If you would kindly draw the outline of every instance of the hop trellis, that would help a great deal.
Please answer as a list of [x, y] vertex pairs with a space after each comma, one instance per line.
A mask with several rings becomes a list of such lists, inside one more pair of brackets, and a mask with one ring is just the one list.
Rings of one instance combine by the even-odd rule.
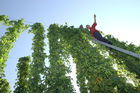
[[[53, 24], [49, 26], [48, 31], [47, 37], [49, 42], [49, 54], [47, 57], [44, 48], [46, 42], [44, 42], [45, 36], [45, 31], [43, 25], [40, 23], [36, 23], [31, 26], [30, 32], [34, 34], [33, 42], [32, 47], [33, 51], [32, 55], [33, 59], [29, 67], [29, 72], [23, 80], [28, 81], [26, 88], [27, 93], [74, 93], [75, 89], [71, 82], [71, 77], [67, 76], [66, 74], [70, 73], [70, 69], [64, 64], [68, 62], [70, 54], [73, 57], [73, 61], [76, 65], [76, 72], [77, 82], [81, 93], [88, 93], [88, 91], [91, 93], [97, 92], [114, 93], [135, 93], [139, 92], [140, 85], [139, 81], [140, 77], [139, 71], [140, 61], [137, 59], [114, 50], [112, 52], [108, 51], [109, 49], [105, 47], [98, 44], [94, 44], [94, 47], [91, 43], [91, 36], [88, 30], [83, 28], [82, 29], [76, 28], [73, 26], [68, 27], [67, 25], [63, 25]], [[8, 54], [13, 46], [12, 44], [15, 42], [19, 35], [24, 30], [28, 28], [28, 26], [23, 24], [23, 19], [18, 21], [9, 21], [8, 16], [0, 16], [0, 22], [4, 22], [7, 26], [12, 25], [13, 27], [9, 27], [8, 32], [1, 38], [0, 45], [1, 52], [0, 57], [0, 70], [1, 80], [4, 76], [4, 65], [8, 58]], [[117, 39], [109, 35], [105, 36], [117, 46], [135, 52], [140, 53], [140, 46], [136, 46], [133, 44], [128, 44], [124, 42], [121, 42]], [[131, 77], [135, 84], [135, 86], [127, 82], [126, 77]], [[10, 91], [9, 86], [10, 85], [6, 85], [7, 90], [2, 90], [6, 87], [1, 86], [0, 91], [4, 92], [6, 91]], [[46, 68], [44, 60], [48, 57], [50, 65]], [[20, 81], [14, 86], [22, 87], [22, 83]], [[119, 70], [115, 70], [113, 67], [114, 64], [117, 64]], [[17, 88], [15, 92], [19, 93]], [[19, 88], [21, 92], [23, 88]], [[2, 47], [6, 45], [8, 47]], [[110, 55], [106, 55], [107, 52]], [[126, 74], [122, 74], [123, 71]], [[19, 72], [18, 74], [19, 78], [20, 78]], [[16, 38], [11, 38], [13, 36]], [[6, 52], [4, 51], [9, 50]], [[25, 92], [25, 87], [24, 90]]]

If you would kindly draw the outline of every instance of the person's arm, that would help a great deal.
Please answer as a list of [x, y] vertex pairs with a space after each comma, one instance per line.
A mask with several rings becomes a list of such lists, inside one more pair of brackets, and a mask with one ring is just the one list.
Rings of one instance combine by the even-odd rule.
[[94, 23], [98, 24], [96, 22], [96, 14], [94, 14]]
[[97, 26], [96, 19], [96, 15], [94, 13], [94, 22], [92, 26], [92, 28], [95, 28], [96, 24]]

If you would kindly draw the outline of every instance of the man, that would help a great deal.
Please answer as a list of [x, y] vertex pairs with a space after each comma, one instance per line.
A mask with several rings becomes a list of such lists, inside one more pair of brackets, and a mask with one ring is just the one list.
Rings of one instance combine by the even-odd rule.
[[94, 13], [94, 23], [91, 28], [90, 25], [86, 25], [86, 28], [89, 29], [90, 29], [91, 34], [94, 40], [96, 38], [98, 40], [112, 45], [112, 43], [108, 40], [103, 37], [102, 36], [98, 30], [95, 29], [97, 28], [95, 28], [97, 24], [96, 21], [96, 15]]

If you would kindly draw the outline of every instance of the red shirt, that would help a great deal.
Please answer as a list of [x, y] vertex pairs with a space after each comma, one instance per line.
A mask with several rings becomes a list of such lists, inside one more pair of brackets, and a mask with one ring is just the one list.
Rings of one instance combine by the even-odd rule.
[[96, 28], [95, 28], [97, 24], [95, 22], [90, 29], [91, 34], [94, 38], [94, 32], [98, 32], [100, 31], [96, 30]]

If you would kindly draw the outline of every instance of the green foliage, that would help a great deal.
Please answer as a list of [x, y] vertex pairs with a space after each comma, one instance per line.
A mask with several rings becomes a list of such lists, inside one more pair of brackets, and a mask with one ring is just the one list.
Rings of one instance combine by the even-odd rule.
[[28, 82], [29, 76], [29, 62], [31, 62], [31, 57], [29, 56], [27, 57], [23, 57], [19, 58], [19, 63], [17, 65], [18, 70], [17, 75], [17, 82], [15, 84], [15, 88], [14, 93], [29, 93], [29, 84], [28, 86], [29, 80]]
[[5, 26], [7, 24], [8, 25], [9, 24], [9, 20], [7, 15], [0, 15], [0, 23], [4, 22]]
[[[10, 51], [14, 46], [14, 44], [19, 36], [19, 34], [28, 28], [28, 25], [24, 25], [23, 21], [24, 23], [24, 20], [23, 19], [16, 21], [9, 21], [8, 16], [4, 15], [0, 15], [0, 23], [2, 23], [3, 21], [4, 25], [9, 26], [11, 26], [7, 28], [7, 32], [0, 38], [0, 78], [4, 77], [5, 75], [4, 68], [6, 67], [5, 63], [7, 60], [9, 56], [10, 55], [8, 55]], [[9, 83], [4, 79], [2, 79], [0, 80], [4, 82], [0, 87], [2, 91], [6, 91], [6, 90], [9, 91], [10, 89], [9, 90], [9, 85], [8, 85]], [[6, 84], [5, 86], [2, 85]], [[2, 92], [4, 93], [6, 92]]]
[[[43, 80], [44, 80], [43, 78], [45, 75], [44, 76], [45, 72], [45, 68], [46, 70], [45, 63], [46, 53], [44, 53], [45, 48], [44, 50], [45, 42], [44, 44], [45, 34], [44, 36], [45, 31], [43, 25], [40, 23], [35, 23], [34, 25], [33, 23], [31, 30], [30, 29], [31, 33], [33, 33], [35, 35], [33, 39], [32, 48], [33, 52], [32, 54], [33, 60], [30, 65], [30, 76], [29, 80], [30, 92], [33, 93], [42, 93], [44, 90]], [[42, 75], [42, 79], [41, 77]]]
[[[48, 35], [50, 52], [50, 57], [49, 55], [50, 62], [50, 72], [48, 72], [49, 74], [52, 73], [51, 76], [54, 77], [58, 77], [57, 74], [52, 74], [54, 73], [63, 72], [59, 70], [56, 63], [60, 62], [63, 63], [64, 63], [61, 58], [62, 58], [66, 59], [68, 54], [72, 56], [74, 60], [72, 60], [76, 63], [76, 67], [77, 81], [80, 88], [81, 93], [88, 93], [89, 90], [92, 93], [96, 92], [123, 93], [129, 93], [138, 92], [138, 86], [136, 87], [132, 86], [132, 84], [126, 83], [126, 78], [124, 77], [119, 76], [117, 72], [113, 67], [113, 65], [116, 61], [109, 56], [105, 55], [107, 53], [108, 49], [97, 44], [91, 45], [90, 42], [92, 38], [88, 30], [86, 29], [79, 29], [72, 27], [74, 26], [68, 27], [67, 25], [58, 27], [60, 26], [54, 24], [50, 26], [48, 30], [49, 31]], [[49, 86], [50, 90], [56, 91], [58, 87], [55, 87], [58, 85], [55, 79], [53, 78], [54, 81], [50, 81], [52, 80], [47, 78], [49, 83], [51, 82], [53, 83]], [[53, 70], [51, 70], [52, 66], [53, 68]], [[56, 84], [55, 86], [52, 84]], [[60, 89], [59, 92], [61, 93]], [[62, 56], [66, 55], [65, 56], [65, 57]], [[57, 69], [54, 68], [57, 67]], [[53, 86], [53, 88], [50, 87]]]
[[[36, 24], [30, 25], [31, 29], [28, 33], [32, 33], [35, 35], [33, 39], [32, 48], [33, 51], [32, 55], [33, 59], [29, 67], [30, 57], [23, 57], [19, 59], [19, 63], [17, 65], [18, 70], [17, 77], [17, 81], [15, 85], [15, 93], [74, 93], [75, 90], [71, 82], [71, 77], [67, 75], [71, 72], [70, 70], [69, 59], [72, 55], [73, 61], [76, 65], [76, 72], [77, 82], [81, 93], [89, 93], [87, 92], [94, 93], [140, 93], [140, 60], [122, 53], [115, 50], [110, 51], [107, 47], [92, 42], [92, 38], [89, 31], [86, 29], [80, 28], [82, 29], [76, 28], [73, 26], [68, 27], [67, 25], [62, 25], [60, 26], [56, 24], [52, 24], [48, 29], [48, 33], [47, 35], [49, 43], [49, 54], [48, 58], [50, 64], [48, 68], [45, 65], [45, 58], [47, 57], [45, 51], [44, 53], [45, 47], [45, 41], [44, 43], [45, 35], [45, 31], [43, 25], [40, 23], [34, 23]], [[24, 20], [23, 19], [16, 21], [9, 21], [8, 16], [4, 15], [0, 15], [0, 23], [4, 23], [5, 26], [10, 26], [5, 34], [0, 40], [0, 92], [4, 93], [11, 92], [9, 88], [9, 84], [6, 79], [1, 78], [5, 76], [4, 72], [5, 62], [7, 61], [9, 52], [11, 48], [13, 48], [17, 38], [18, 38], [20, 33], [21, 33], [29, 27], [28, 25], [24, 25]], [[133, 44], [127, 44], [126, 42], [122, 42], [115, 38], [110, 35], [105, 36], [116, 46], [135, 52], [139, 54], [140, 52], [140, 47]], [[127, 78], [129, 77], [134, 81], [134, 85], [127, 83]], [[113, 66], [115, 63], [119, 70], [115, 70]]]
[[50, 93], [73, 93], [74, 91], [73, 87], [71, 83], [71, 78], [68, 76], [65, 75], [70, 72], [69, 68], [65, 66], [64, 60], [66, 60], [63, 58], [66, 58], [67, 54], [63, 49], [64, 47], [61, 45], [64, 44], [60, 42], [61, 40], [59, 36], [60, 34], [60, 30], [58, 26], [59, 25], [50, 25], [49, 29], [47, 30], [49, 31], [47, 35], [49, 42], [49, 53], [50, 53], [49, 57], [50, 67], [49, 67], [46, 79], [46, 83], [48, 87], [47, 86], [47, 91], [45, 92]]
[[0, 93], [11, 93], [10, 86], [9, 82], [5, 79], [0, 78]]
[[[110, 54], [114, 59], [118, 60], [118, 64], [122, 65], [123, 63], [125, 66], [125, 68], [131, 72], [136, 74], [137, 76], [136, 77], [140, 79], [140, 60], [136, 58], [129, 56], [126, 54], [119, 52], [115, 50], [110, 53]], [[110, 35], [105, 36], [112, 42], [113, 42], [113, 46], [114, 45], [127, 50], [140, 54], [140, 46], [137, 46], [131, 43], [129, 44], [125, 43], [127, 42], [122, 42]]]
[[6, 19], [9, 18], [5, 15], [1, 15], [3, 16], [0, 16], [0, 21], [4, 22], [6, 25], [12, 24], [14, 24], [10, 26], [12, 27], [7, 28], [7, 33], [6, 31], [5, 35], [0, 38], [0, 77], [3, 77], [4, 75], [4, 67], [6, 66], [5, 63], [7, 61], [9, 52], [10, 52], [11, 48], [15, 47], [14, 46], [14, 42], [16, 42], [16, 40], [19, 36], [19, 33], [23, 32], [23, 30], [27, 29], [28, 26], [23, 24], [24, 20], [23, 19], [16, 21], [7, 21], [9, 22], [5, 21], [10, 19]]

